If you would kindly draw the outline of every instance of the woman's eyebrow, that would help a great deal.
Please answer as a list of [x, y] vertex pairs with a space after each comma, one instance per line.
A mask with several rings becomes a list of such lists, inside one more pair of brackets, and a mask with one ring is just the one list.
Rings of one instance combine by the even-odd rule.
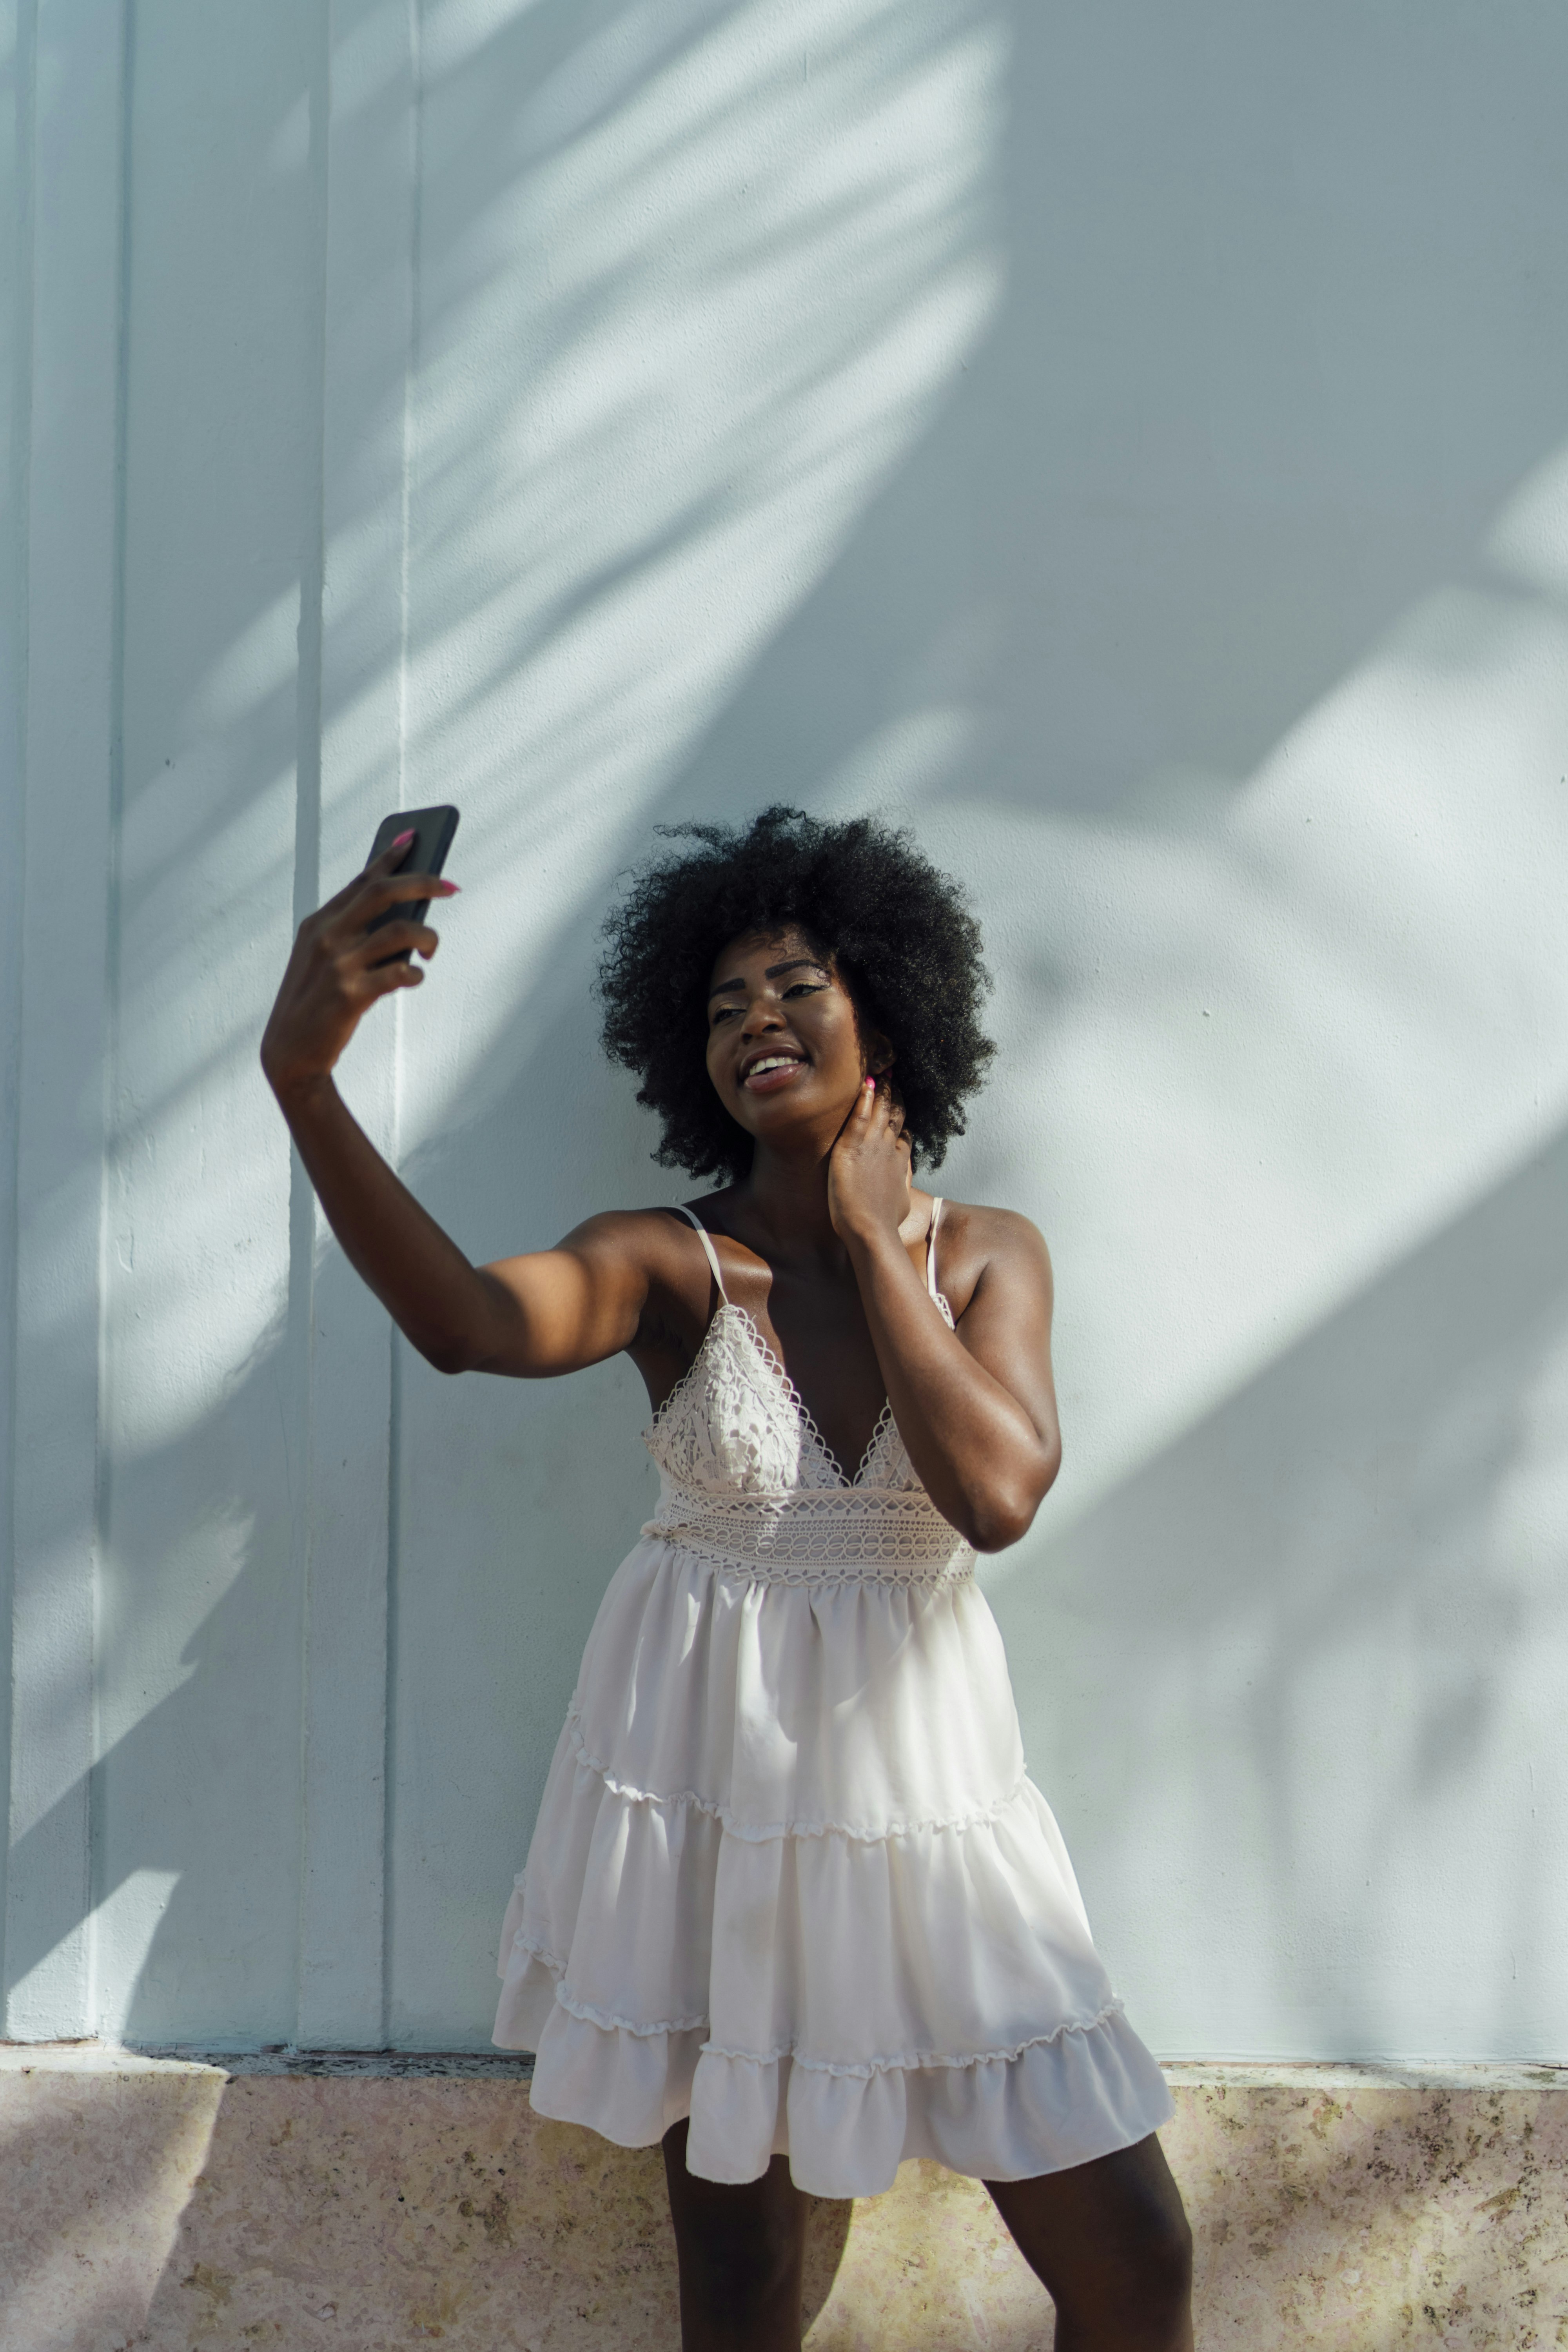
[[[819, 960], [812, 957], [803, 957], [781, 962], [764, 969], [763, 977], [772, 980], [795, 969], [808, 968], [826, 972], [829, 968]], [[717, 995], [744, 989], [744, 980], [738, 977], [716, 984], [710, 992], [710, 1001]]]
[[809, 956], [791, 960], [765, 968], [763, 976], [770, 979], [778, 977], [788, 971], [802, 968], [809, 968], [826, 972], [829, 968], [819, 960]]

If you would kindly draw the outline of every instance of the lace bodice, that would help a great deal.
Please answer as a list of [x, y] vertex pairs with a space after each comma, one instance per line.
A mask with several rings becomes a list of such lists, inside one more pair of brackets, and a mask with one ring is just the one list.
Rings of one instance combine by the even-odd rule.
[[726, 1300], [720, 1304], [692, 1367], [662, 1406], [644, 1438], [659, 1468], [684, 1485], [715, 1492], [774, 1496], [786, 1492], [911, 1491], [920, 1486], [889, 1409], [886, 1403], [853, 1478], [847, 1477], [783, 1367], [746, 1310]]
[[[772, 1570], [790, 1579], [811, 1573], [927, 1574], [973, 1561], [973, 1553], [926, 1496], [887, 1404], [852, 1477], [843, 1470], [750, 1313], [728, 1300], [711, 1240], [688, 1211], [707, 1252], [721, 1299], [692, 1366], [668, 1398], [643, 1435], [663, 1478], [659, 1510], [647, 1530], [723, 1560]], [[937, 1309], [953, 1328], [952, 1309], [934, 1284], [934, 1247], [928, 1247], [928, 1289]], [[932, 1245], [941, 1206], [932, 1212]]]

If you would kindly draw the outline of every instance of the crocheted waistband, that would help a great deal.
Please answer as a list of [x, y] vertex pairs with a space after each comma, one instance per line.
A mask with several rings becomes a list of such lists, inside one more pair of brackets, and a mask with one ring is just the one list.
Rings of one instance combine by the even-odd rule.
[[940, 1514], [924, 1492], [845, 1488], [754, 1495], [707, 1491], [688, 1486], [664, 1474], [658, 1510], [642, 1530], [645, 1537], [668, 1541], [755, 1580], [791, 1582], [863, 1580], [923, 1585], [950, 1581], [973, 1571], [974, 1550]]

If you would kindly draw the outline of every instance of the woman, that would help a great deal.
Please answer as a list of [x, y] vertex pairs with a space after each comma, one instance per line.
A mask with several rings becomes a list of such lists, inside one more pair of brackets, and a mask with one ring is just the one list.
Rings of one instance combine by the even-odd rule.
[[1052, 1281], [1043, 1241], [1022, 1217], [943, 1201], [912, 1183], [914, 1161], [937, 1163], [994, 1049], [979, 1030], [980, 938], [956, 891], [904, 837], [867, 820], [832, 825], [773, 807], [742, 831], [698, 826], [627, 895], [601, 972], [606, 1044], [663, 1122], [662, 1161], [730, 1180], [691, 1205], [597, 1214], [552, 1248], [475, 1269], [377, 1156], [334, 1091], [331, 1071], [368, 1006], [424, 975], [388, 951], [436, 952], [436, 932], [405, 919], [366, 934], [374, 914], [452, 886], [390, 870], [397, 846], [303, 925], [263, 1044], [263, 1062], [329, 1219], [351, 1260], [414, 1345], [438, 1369], [549, 1377], [626, 1351], [647, 1383], [661, 1501], [602, 1603], [503, 1933], [498, 2043], [537, 2050], [533, 2106], [632, 2146], [663, 2140], [688, 2352], [798, 2347], [805, 2198], [879, 2192], [905, 2156], [926, 2155], [984, 2180], [1018, 2246], [1058, 2303], [1058, 2352], [1173, 2352], [1190, 2344], [1188, 2230], [1153, 2130], [1171, 2112], [1162, 2076], [1112, 1999], [1052, 1814], [1026, 1776], [1000, 1637], [973, 1577], [973, 1559], [1026, 1533], [1060, 1458], [1048, 1346]]

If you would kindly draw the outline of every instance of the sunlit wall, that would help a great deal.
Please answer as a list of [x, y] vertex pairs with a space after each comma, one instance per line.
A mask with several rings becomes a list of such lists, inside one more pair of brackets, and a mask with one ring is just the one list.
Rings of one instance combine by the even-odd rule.
[[597, 1597], [647, 1507], [640, 1385], [623, 1364], [547, 1388], [439, 1379], [390, 1336], [322, 1231], [255, 1063], [260, 1027], [297, 917], [353, 872], [386, 809], [452, 798], [464, 811], [437, 967], [353, 1046], [344, 1089], [431, 1208], [476, 1257], [548, 1242], [592, 1206], [679, 1198], [629, 1087], [597, 1058], [589, 988], [600, 914], [656, 824], [794, 803], [895, 814], [973, 890], [994, 967], [998, 1073], [940, 1183], [1035, 1215], [1056, 1255], [1067, 1466], [1029, 1540], [983, 1570], [1009, 1645], [1033, 1770], [1062, 1817], [1101, 1943], [1146, 2036], [1167, 2054], [1563, 2056], [1568, 2029], [1568, 16], [1530, 0], [1404, 0], [1291, 10], [1138, 0], [6, 0], [0, 211], [7, 446], [0, 926], [0, 1272], [14, 1338], [0, 1359], [9, 1548], [7, 2033], [195, 2043], [483, 2045], [498, 1927]]

